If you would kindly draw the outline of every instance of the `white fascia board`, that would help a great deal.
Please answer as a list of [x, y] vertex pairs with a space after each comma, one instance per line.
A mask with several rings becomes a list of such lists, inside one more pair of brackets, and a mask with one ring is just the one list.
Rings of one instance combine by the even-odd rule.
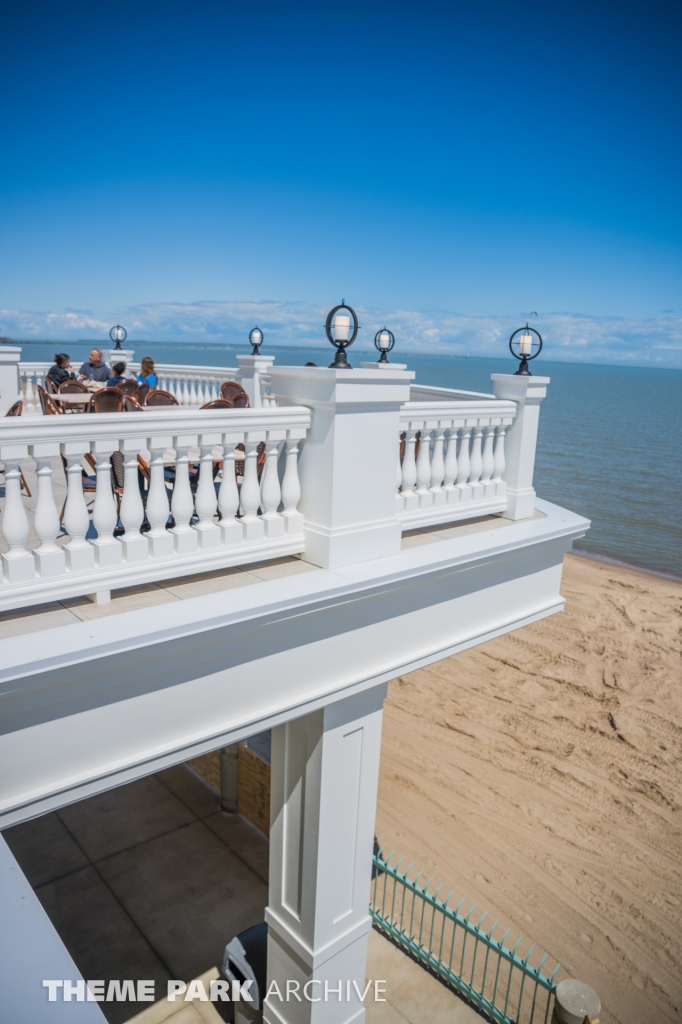
[[257, 619], [267, 620], [320, 604], [347, 600], [362, 593], [379, 592], [391, 587], [460, 567], [472, 568], [547, 541], [566, 540], [569, 546], [589, 529], [589, 520], [550, 503], [536, 499], [536, 507], [546, 518], [520, 521], [506, 527], [427, 544], [403, 551], [396, 555], [344, 567], [333, 571], [320, 569], [309, 573], [267, 581], [230, 591], [187, 599], [174, 603], [42, 631], [38, 634], [40, 651], [28, 644], [29, 634], [0, 641], [0, 700], [4, 682], [50, 669], [106, 657], [126, 651]]

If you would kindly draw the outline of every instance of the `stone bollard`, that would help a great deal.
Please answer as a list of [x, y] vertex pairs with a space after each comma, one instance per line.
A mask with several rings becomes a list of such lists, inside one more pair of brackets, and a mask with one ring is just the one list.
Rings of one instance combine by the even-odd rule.
[[600, 1000], [595, 990], [585, 983], [577, 980], [568, 979], [559, 983], [555, 991], [555, 1000], [552, 1024], [599, 1024], [598, 1019], [601, 1008]]

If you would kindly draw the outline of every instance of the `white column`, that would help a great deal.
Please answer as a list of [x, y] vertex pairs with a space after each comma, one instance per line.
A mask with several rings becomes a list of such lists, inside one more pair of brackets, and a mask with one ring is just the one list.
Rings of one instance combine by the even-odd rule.
[[202, 550], [220, 547], [221, 539], [221, 534], [218, 526], [214, 521], [218, 503], [213, 475], [213, 448], [222, 441], [220, 434], [201, 435], [200, 442], [201, 455], [199, 477], [195, 500], [196, 511], [199, 518], [196, 528], [199, 538], [199, 545]]
[[419, 509], [433, 507], [433, 496], [429, 490], [431, 479], [430, 444], [431, 426], [421, 426], [420, 435], [420, 442], [416, 462], [417, 482], [416, 493], [419, 497]]
[[[352, 982], [364, 990], [368, 931], [371, 926], [368, 910], [380, 750], [382, 707], [387, 687], [381, 685], [272, 730], [270, 869], [268, 920], [268, 979], [264, 1018], [269, 1024], [363, 1024], [365, 1013]], [[275, 983], [284, 997], [288, 981], [295, 981], [313, 997], [322, 996], [319, 1002], [277, 999]]]
[[106, 568], [121, 565], [123, 558], [123, 548], [119, 541], [112, 535], [117, 523], [117, 507], [112, 487], [110, 455], [118, 448], [117, 441], [92, 442], [91, 449], [96, 459], [96, 473], [97, 477], [96, 496], [93, 511], [93, 522], [98, 535], [92, 543], [95, 550], [96, 563], [99, 567]]
[[[25, 548], [29, 533], [29, 523], [21, 494], [21, 473], [19, 457], [14, 457], [8, 449], [1, 449], [0, 454], [5, 467], [5, 501], [2, 516], [2, 533], [9, 549], [2, 557], [4, 577], [8, 583], [17, 583], [35, 579], [36, 569], [34, 558]], [[27, 448], [23, 454], [28, 455]]]
[[482, 458], [482, 437], [483, 429], [479, 424], [473, 427], [470, 461], [470, 469], [469, 484], [471, 488], [472, 496], [472, 501], [478, 501], [482, 499], [484, 490], [480, 480], [483, 469]]
[[32, 453], [37, 463], [37, 499], [34, 514], [34, 531], [42, 543], [34, 552], [37, 574], [43, 578], [63, 574], [66, 569], [65, 553], [56, 543], [56, 539], [60, 532], [59, 514], [54, 500], [52, 462], [53, 455], [59, 452], [59, 444], [46, 445], [32, 446]]
[[459, 495], [456, 488], [455, 483], [458, 471], [457, 456], [457, 429], [451, 427], [448, 431], [447, 449], [445, 458], [444, 471], [444, 490], [446, 493], [446, 500], [448, 504], [455, 503], [459, 500]]
[[232, 437], [226, 436], [223, 443], [223, 456], [222, 479], [218, 496], [218, 505], [221, 515], [220, 527], [222, 544], [229, 545], [242, 542], [243, 536], [243, 527], [241, 521], [236, 518], [240, 503], [239, 492], [236, 480], [235, 457], [235, 446], [241, 442], [241, 437]]
[[506, 427], [502, 425], [496, 428], [496, 433], [494, 451], [494, 467], [493, 480], [496, 488], [495, 493], [496, 497], [504, 496], [506, 487], [504, 479], [506, 465], [505, 456], [505, 443]]
[[257, 449], [260, 439], [264, 440], [264, 436], [257, 439], [251, 439], [253, 432], [248, 432], [245, 437], [244, 475], [240, 495], [241, 508], [243, 513], [242, 520], [245, 541], [261, 540], [264, 535], [264, 524], [258, 515], [260, 504], [260, 487], [258, 479], [257, 466], [258, 454]]
[[95, 568], [95, 550], [85, 538], [89, 527], [89, 516], [83, 488], [82, 456], [89, 450], [89, 446], [66, 443], [60, 447], [67, 462], [67, 497], [64, 511], [63, 524], [69, 536], [69, 540], [64, 547], [67, 569], [72, 572], [87, 571]]
[[404, 499], [401, 492], [403, 476], [402, 475], [401, 453], [402, 441], [402, 430], [398, 436], [397, 442], [396, 461], [396, 502], [395, 507], [396, 511], [396, 515], [400, 515], [404, 510]]
[[471, 428], [467, 425], [461, 429], [458, 459], [458, 470], [456, 482], [457, 490], [459, 494], [459, 502], [468, 502], [471, 500], [472, 490], [468, 483], [471, 469], [470, 456], [470, 444]]
[[175, 540], [175, 551], [180, 554], [190, 553], [198, 549], [198, 533], [190, 524], [194, 511], [194, 504], [189, 477], [189, 462], [188, 447], [196, 445], [197, 438], [174, 437], [174, 447], [176, 451], [176, 473], [171, 505], [171, 509], [175, 524], [172, 530]]
[[249, 398], [250, 406], [254, 408], [261, 408], [263, 405], [261, 393], [260, 375], [269, 372], [275, 360], [275, 356], [263, 355], [238, 355], [237, 359], [240, 369], [237, 375], [237, 380], [246, 392]]
[[382, 371], [363, 369], [341, 370], [319, 367], [273, 367], [270, 374], [272, 391], [280, 405], [303, 405], [313, 409], [311, 428], [301, 448], [299, 471], [302, 491], [300, 509], [304, 517], [305, 560], [325, 568], [334, 568], [399, 553], [402, 530], [395, 513], [396, 439], [399, 430], [401, 407], [409, 398], [412, 373], [391, 369]]
[[285, 521], [285, 534], [299, 534], [303, 532], [303, 516], [297, 509], [301, 496], [301, 489], [298, 472], [298, 461], [300, 436], [298, 432], [290, 429], [287, 433], [284, 476], [282, 483], [282, 501], [283, 507], [282, 516]]
[[434, 446], [431, 461], [430, 491], [433, 496], [433, 500], [434, 506], [441, 506], [445, 504], [447, 496], [442, 486], [444, 477], [445, 469], [443, 453], [445, 436], [445, 429], [439, 424], [434, 431]]
[[405, 512], [414, 511], [419, 507], [419, 499], [414, 490], [417, 479], [417, 475], [415, 455], [416, 441], [416, 430], [407, 427], [406, 431], [405, 448], [402, 466], [402, 492]]
[[495, 486], [492, 482], [492, 477], [494, 470], [494, 455], [493, 451], [494, 435], [494, 427], [489, 424], [485, 429], [485, 435], [482, 456], [482, 467], [481, 482], [484, 492], [483, 497], [487, 499], [493, 497], [495, 493]]
[[144, 507], [140, 490], [138, 463], [138, 452], [145, 444], [145, 439], [124, 439], [122, 443], [124, 458], [124, 488], [120, 508], [120, 516], [125, 532], [121, 542], [126, 563], [144, 560], [148, 557], [149, 549], [147, 538], [140, 533], [140, 528], [144, 520]]
[[147, 535], [150, 557], [166, 557], [172, 555], [174, 550], [174, 537], [167, 527], [170, 510], [170, 505], [164, 477], [165, 466], [164, 459], [164, 451], [172, 445], [172, 437], [156, 437], [148, 439], [148, 446], [151, 455], [150, 466], [150, 483], [147, 498], [146, 513], [151, 528]]
[[505, 448], [506, 465], [504, 479], [506, 483], [507, 507], [504, 517], [514, 520], [532, 517], [535, 507], [535, 492], [532, 485], [539, 418], [540, 404], [546, 395], [550, 377], [544, 377], [491, 374], [496, 398], [514, 400], [517, 404], [517, 414], [507, 433]]
[[15, 402], [22, 397], [19, 373], [19, 363], [22, 351], [21, 347], [9, 346], [2, 344], [0, 348], [0, 416], [4, 415]]
[[265, 536], [269, 538], [283, 536], [284, 532], [285, 520], [279, 515], [278, 510], [281, 499], [281, 490], [278, 471], [279, 443], [286, 438], [286, 431], [268, 431], [266, 446], [266, 461], [261, 482], [261, 498], [262, 518], [265, 528]]

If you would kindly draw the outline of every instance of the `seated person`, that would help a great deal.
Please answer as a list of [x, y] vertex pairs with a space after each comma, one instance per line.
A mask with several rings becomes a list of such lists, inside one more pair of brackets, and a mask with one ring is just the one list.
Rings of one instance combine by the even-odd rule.
[[138, 383], [142, 384], [146, 383], [150, 385], [150, 390], [157, 388], [157, 377], [155, 373], [154, 362], [151, 357], [143, 357], [140, 366], [140, 372], [137, 376]]
[[90, 353], [89, 362], [84, 362], [79, 369], [79, 380], [89, 380], [103, 383], [107, 381], [111, 375], [109, 368], [102, 360], [102, 351], [94, 347]]
[[106, 387], [116, 387], [127, 378], [125, 376], [126, 363], [120, 362], [113, 365], [112, 372], [112, 376], [107, 380]]
[[70, 363], [70, 356], [65, 353], [57, 353], [54, 358], [54, 363], [49, 370], [46, 375], [54, 385], [56, 389], [64, 382], [68, 380], [75, 380], [76, 376]]

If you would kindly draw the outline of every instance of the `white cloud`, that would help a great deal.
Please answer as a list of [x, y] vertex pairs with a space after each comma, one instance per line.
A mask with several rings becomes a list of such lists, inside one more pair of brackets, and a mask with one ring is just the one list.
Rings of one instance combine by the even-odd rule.
[[[229, 343], [242, 342], [256, 322], [266, 333], [268, 343], [303, 346], [324, 344], [324, 324], [328, 308], [296, 302], [203, 302], [191, 303], [150, 303], [105, 316], [88, 311], [40, 312], [0, 310], [0, 333], [21, 340], [68, 341], [106, 339], [110, 325], [119, 320], [127, 327], [131, 343], [142, 341], [172, 341]], [[562, 313], [547, 313], [532, 321], [545, 337], [547, 359], [620, 362], [635, 365], [682, 366], [682, 317], [673, 315], [641, 320]], [[439, 311], [417, 311], [358, 307], [357, 311], [363, 330], [360, 336], [363, 348], [370, 347], [375, 331], [385, 324], [395, 332], [398, 350], [493, 356], [503, 353], [509, 333], [524, 322], [519, 315], [470, 315]]]

